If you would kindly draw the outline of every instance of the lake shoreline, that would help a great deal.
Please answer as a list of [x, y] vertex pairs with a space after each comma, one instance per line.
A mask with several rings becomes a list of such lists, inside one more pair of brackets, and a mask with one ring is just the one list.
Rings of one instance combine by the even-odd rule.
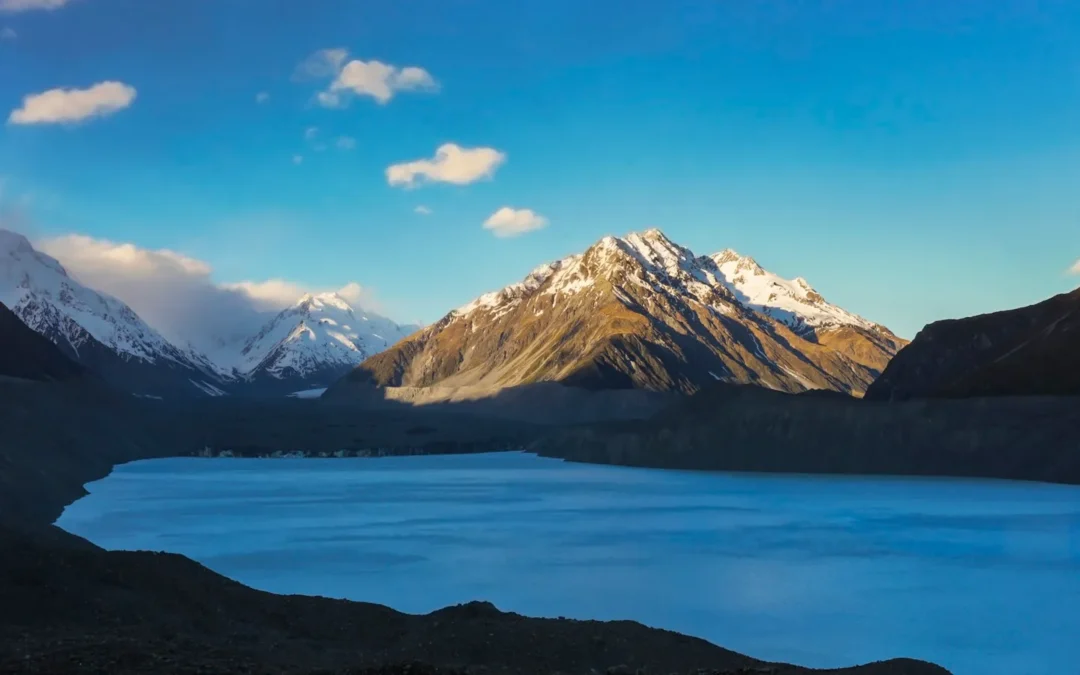
[[[320, 673], [481, 675], [631, 673], [734, 673], [747, 668], [777, 675], [802, 675], [807, 669], [767, 664], [691, 637], [626, 622], [584, 622], [536, 619], [500, 612], [484, 602], [449, 608], [423, 616], [413, 616], [368, 603], [275, 595], [246, 588], [180, 555], [107, 551], [51, 525], [68, 505], [86, 494], [85, 484], [107, 477], [115, 466], [137, 460], [188, 455], [208, 445], [200, 434], [206, 418], [167, 414], [161, 405], [108, 392], [93, 383], [88, 384], [0, 383], [0, 420], [7, 436], [0, 455], [0, 551], [0, 644], [18, 647], [0, 650], [0, 671], [62, 675], [96, 669], [108, 672], [201, 672], [205, 675], [265, 671]], [[846, 675], [947, 675], [948, 671], [928, 663], [901, 659], [834, 671]], [[399, 421], [378, 410], [370, 418], [398, 424], [400, 436], [436, 417], [411, 415]], [[485, 432], [494, 437], [514, 430], [494, 423]], [[519, 435], [534, 433], [518, 424]]]
[[[504, 610], [537, 617], [624, 618], [702, 638], [755, 656], [823, 668], [901, 653], [948, 665], [959, 675], [1012, 675], [1022, 665], [1068, 664], [1080, 656], [1053, 634], [1079, 631], [1065, 598], [1080, 596], [1080, 586], [1066, 570], [1080, 570], [1080, 558], [1062, 548], [1070, 531], [1080, 526], [1080, 490], [1074, 486], [976, 479], [692, 472], [581, 464], [516, 452], [362, 458], [338, 461], [176, 458], [127, 465], [68, 510], [58, 525], [112, 549], [169, 548], [233, 579], [265, 591], [372, 601], [410, 613], [424, 613], [482, 596]], [[1014, 635], [1007, 649], [991, 635]], [[1030, 675], [1049, 675], [1054, 669], [1028, 667]], [[977, 629], [966, 616], [982, 616]]]

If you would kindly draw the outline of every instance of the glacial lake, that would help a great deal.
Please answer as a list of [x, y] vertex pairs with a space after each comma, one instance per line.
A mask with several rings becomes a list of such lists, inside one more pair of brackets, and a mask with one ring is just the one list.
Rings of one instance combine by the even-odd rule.
[[699, 473], [570, 464], [516, 452], [479, 455], [351, 459], [172, 459], [143, 461], [119, 467], [63, 513], [58, 525], [107, 548], [162, 550], [184, 554], [225, 575], [262, 590], [374, 601], [416, 614], [475, 599], [489, 600], [501, 609], [530, 615], [632, 620], [701, 637], [759, 658], [830, 668], [903, 655], [937, 662], [959, 675], [1052, 675], [1080, 670], [1080, 487], [998, 481]]

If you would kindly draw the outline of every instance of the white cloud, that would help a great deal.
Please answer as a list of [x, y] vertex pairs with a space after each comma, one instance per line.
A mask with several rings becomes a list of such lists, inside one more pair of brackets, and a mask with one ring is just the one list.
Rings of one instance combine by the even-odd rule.
[[547, 219], [541, 216], [530, 209], [516, 209], [509, 207], [502, 207], [488, 218], [483, 224], [484, 228], [490, 230], [498, 237], [510, 237], [519, 235], [545, 227], [548, 223]]
[[417, 67], [400, 68], [374, 60], [366, 62], [358, 60], [354, 60], [347, 63], [330, 86], [329, 93], [335, 95], [346, 91], [358, 95], [371, 97], [380, 103], [387, 103], [398, 91], [429, 91], [437, 89], [437, 85], [433, 77], [424, 69]]
[[256, 94], [255, 99], [257, 103], [262, 104], [267, 103], [270, 99], [270, 94], [264, 91]]
[[434, 212], [430, 208], [424, 205], [418, 205], [414, 210], [415, 213], [422, 215], [430, 215]]
[[463, 148], [453, 143], [445, 143], [437, 149], [434, 158], [418, 160], [392, 165], [386, 171], [388, 183], [392, 186], [414, 187], [421, 182], [445, 182], [458, 185], [470, 184], [479, 180], [492, 177], [497, 169], [506, 161], [506, 154], [495, 149], [486, 147], [472, 148]]
[[24, 97], [22, 108], [14, 110], [9, 117], [9, 123], [22, 125], [41, 124], [72, 123], [96, 117], [104, 117], [129, 107], [136, 98], [137, 92], [133, 87], [120, 82], [106, 81], [94, 85], [87, 89], [64, 89], [58, 88]]
[[356, 145], [356, 139], [348, 136], [342, 136], [337, 139], [336, 144], [337, 147], [342, 150], [350, 150], [355, 149]]
[[292, 159], [293, 164], [298, 165], [302, 164], [305, 158], [301, 155], [294, 155]]
[[1069, 270], [1069, 274], [1080, 275], [1080, 260], [1077, 260]]
[[5, 12], [12, 13], [33, 10], [52, 10], [60, 8], [68, 4], [72, 0], [0, 0], [0, 12]]
[[127, 303], [145, 320], [169, 339], [181, 344], [188, 342], [203, 350], [211, 350], [216, 346], [210, 338], [229, 339], [251, 335], [275, 313], [293, 304], [304, 294], [335, 291], [355, 306], [371, 309], [377, 304], [369, 291], [352, 281], [340, 289], [314, 288], [301, 283], [279, 279], [218, 284], [212, 280], [212, 267], [208, 263], [167, 249], [148, 250], [129, 243], [118, 243], [75, 234], [35, 241], [36, 247], [59, 260], [70, 273], [88, 286], [115, 296]]
[[15, 40], [18, 36], [17, 32], [13, 29], [9, 27], [5, 27], [0, 30], [0, 40]]
[[305, 129], [304, 136], [306, 140], [311, 140], [317, 137], [319, 133], [319, 128], [312, 126]]
[[375, 60], [365, 61], [356, 59], [348, 60], [348, 51], [341, 48], [321, 50], [310, 56], [297, 68], [296, 74], [299, 79], [332, 79], [329, 88], [316, 94], [316, 102], [327, 108], [344, 108], [351, 96], [368, 96], [383, 104], [388, 103], [398, 92], [423, 91], [436, 91], [440, 87], [433, 76], [425, 69], [415, 66], [401, 67]]

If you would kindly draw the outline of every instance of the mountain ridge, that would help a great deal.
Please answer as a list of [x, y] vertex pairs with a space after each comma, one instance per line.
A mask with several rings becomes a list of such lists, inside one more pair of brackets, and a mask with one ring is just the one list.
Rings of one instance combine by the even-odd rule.
[[[402, 326], [379, 315], [355, 309], [338, 293], [309, 294], [270, 318], [254, 336], [245, 336], [239, 345], [221, 339], [216, 350], [207, 354], [189, 344], [180, 346], [168, 340], [120, 299], [87, 286], [71, 276], [58, 260], [35, 249], [26, 236], [0, 228], [0, 300], [29, 328], [51, 341], [67, 356], [92, 371], [117, 388], [141, 396], [220, 396], [230, 394], [283, 394], [318, 386], [327, 386], [368, 357], [404, 336], [411, 326]], [[331, 330], [336, 324], [349, 325], [349, 329]]]
[[220, 379], [203, 355], [176, 347], [143, 320], [128, 306], [118, 299], [85, 286], [71, 276], [57, 260], [36, 250], [23, 235], [0, 229], [0, 299], [23, 323], [58, 346], [64, 354], [93, 371], [118, 388], [142, 395], [180, 394], [196, 395], [220, 384]]
[[[555, 381], [586, 388], [637, 388], [690, 393], [715, 380], [758, 384], [783, 391], [826, 389], [860, 394], [904, 342], [885, 328], [826, 302], [809, 284], [784, 281], [739, 255], [698, 256], [654, 228], [622, 237], [605, 236], [582, 253], [536, 267], [523, 280], [482, 296], [448, 313], [441, 320], [366, 361], [326, 393], [341, 395], [350, 383], [383, 386], [459, 386], [500, 388], [542, 381]], [[776, 287], [767, 293], [761, 283], [749, 284], [737, 277], [744, 268]]]
[[928, 324], [896, 357], [867, 391], [868, 398], [879, 400], [902, 400], [914, 398], [956, 398], [986, 396], [1080, 395], [1080, 287], [1029, 306], [958, 319], [951, 319]]

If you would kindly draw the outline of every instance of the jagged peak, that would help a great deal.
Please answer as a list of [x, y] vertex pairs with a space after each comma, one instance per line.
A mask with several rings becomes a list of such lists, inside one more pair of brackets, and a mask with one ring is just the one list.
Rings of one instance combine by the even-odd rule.
[[338, 292], [332, 291], [331, 292], [313, 293], [305, 293], [293, 306], [294, 309], [300, 309], [306, 311], [322, 309], [328, 307], [344, 311], [353, 311], [352, 307]]
[[0, 227], [0, 254], [18, 260], [30, 255], [36, 262], [47, 267], [57, 274], [63, 277], [69, 277], [68, 272], [56, 259], [35, 249], [29, 240], [23, 235]]
[[0, 228], [0, 253], [9, 254], [13, 252], [32, 252], [34, 250], [28, 239], [24, 235], [8, 230], [4, 228]]
[[722, 251], [705, 257], [710, 259], [719, 266], [721, 266], [731, 263], [736, 263], [736, 269], [741, 270], [750, 270], [756, 273], [764, 272], [763, 268], [753, 257], [741, 254], [731, 248], [727, 248]]
[[649, 241], [656, 241], [665, 242], [669, 244], [673, 244], [672, 240], [660, 229], [655, 227], [647, 229], [640, 233], [630, 233], [632, 234], [636, 234], [642, 238]]

